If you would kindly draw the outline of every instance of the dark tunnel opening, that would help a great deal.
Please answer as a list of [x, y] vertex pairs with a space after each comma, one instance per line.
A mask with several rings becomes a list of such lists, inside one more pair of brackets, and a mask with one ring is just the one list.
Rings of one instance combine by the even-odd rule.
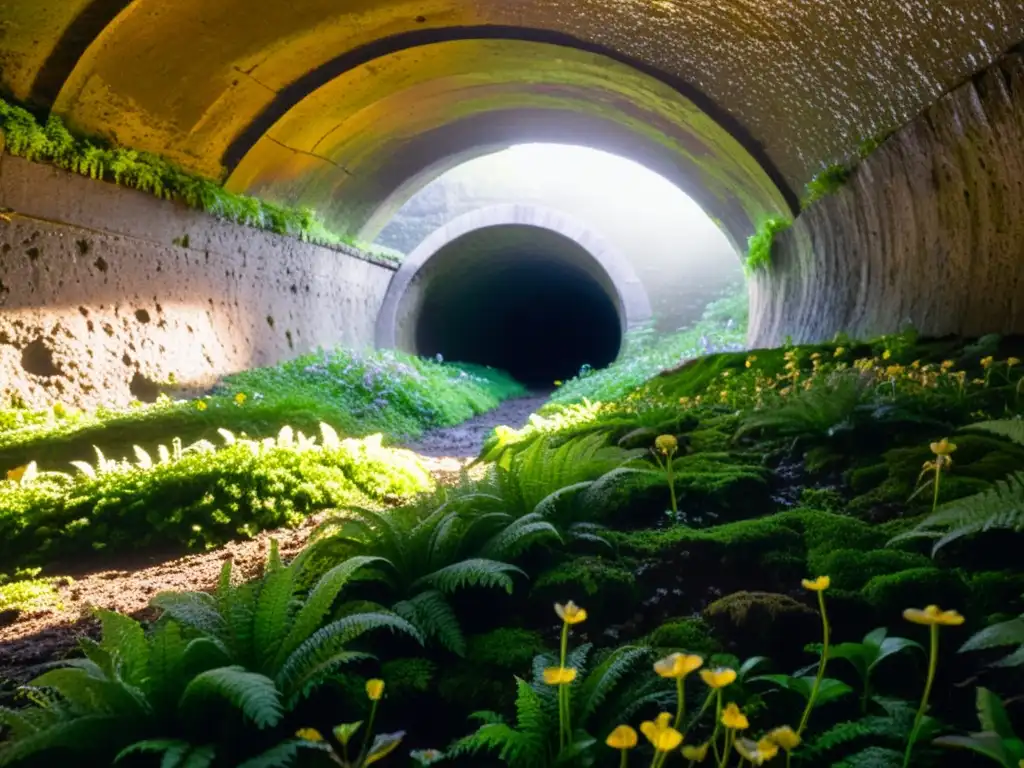
[[[484, 255], [464, 238], [439, 251], [430, 277], [423, 282], [419, 309], [413, 327], [416, 352], [430, 356], [441, 354], [445, 360], [486, 365], [505, 370], [529, 388], [549, 388], [554, 381], [574, 377], [585, 363], [597, 369], [609, 365], [618, 355], [622, 341], [622, 324], [615, 299], [584, 264], [591, 257], [578, 245], [556, 233], [521, 227], [491, 229]], [[466, 252], [476, 252], [471, 264], [465, 258]]]

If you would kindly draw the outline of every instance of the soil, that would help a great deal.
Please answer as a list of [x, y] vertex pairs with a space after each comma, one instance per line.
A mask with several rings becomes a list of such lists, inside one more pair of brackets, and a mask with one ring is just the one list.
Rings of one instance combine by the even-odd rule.
[[[237, 541], [207, 553], [189, 554], [178, 551], [126, 555], [101, 562], [79, 562], [46, 570], [72, 579], [59, 588], [62, 606], [50, 610], [6, 616], [0, 614], [0, 703], [18, 686], [40, 674], [44, 665], [74, 653], [82, 636], [98, 637], [99, 623], [91, 613], [96, 608], [114, 610], [144, 621], [156, 615], [149, 607], [150, 598], [162, 591], [202, 591], [214, 588], [225, 561], [232, 560], [236, 578], [253, 578], [261, 573], [271, 539], [277, 539], [283, 558], [298, 554], [325, 513], [308, 518], [299, 528], [266, 531], [249, 540]], [[547, 399], [547, 394], [534, 393], [529, 396], [508, 401], [498, 408], [455, 427], [432, 430], [419, 440], [404, 446], [422, 455], [425, 463], [440, 484], [456, 484], [468, 465], [478, 454], [495, 425], [522, 426]]]

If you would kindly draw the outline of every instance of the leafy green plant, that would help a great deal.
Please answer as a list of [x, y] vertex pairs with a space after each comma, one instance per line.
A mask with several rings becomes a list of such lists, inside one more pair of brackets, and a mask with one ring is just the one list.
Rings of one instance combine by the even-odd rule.
[[[1014, 473], [994, 484], [992, 488], [970, 496], [954, 500], [940, 507], [925, 518], [913, 528], [893, 538], [890, 543], [895, 543], [914, 538], [930, 538], [936, 540], [932, 548], [933, 555], [952, 542], [971, 535], [992, 530], [1024, 531], [1024, 470]], [[1016, 420], [982, 422], [970, 426], [970, 430], [984, 432], [1006, 438], [1020, 445], [1024, 445], [1024, 422]]]
[[943, 746], [966, 749], [988, 758], [1006, 768], [1018, 768], [1024, 761], [1024, 740], [1015, 734], [1010, 718], [1002, 702], [997, 695], [985, 688], [978, 687], [976, 701], [977, 713], [981, 731], [967, 736], [946, 736], [936, 739], [935, 743]]
[[749, 238], [747, 255], [745, 266], [748, 275], [760, 270], [770, 270], [772, 262], [772, 253], [775, 237], [792, 226], [792, 221], [779, 215], [762, 219], [758, 224], [755, 234]]
[[[829, 649], [829, 659], [843, 659], [853, 666], [861, 682], [861, 711], [866, 714], [872, 690], [871, 677], [878, 666], [886, 659], [907, 650], [914, 649], [923, 650], [919, 644], [906, 638], [889, 636], [886, 628], [882, 627], [867, 633], [861, 642], [847, 642], [836, 645]], [[820, 652], [820, 646], [814, 644], [810, 649]]]
[[852, 169], [845, 165], [839, 164], [833, 164], [826, 167], [813, 177], [806, 185], [806, 194], [803, 202], [805, 207], [809, 206], [816, 202], [837, 192], [846, 185], [853, 173]]
[[[8, 737], [0, 746], [0, 766], [55, 764], [70, 759], [108, 765], [136, 753], [162, 754], [162, 766], [202, 768], [213, 764], [215, 758], [232, 759], [251, 768], [266, 764], [258, 756], [243, 764], [240, 759], [274, 742], [271, 729], [282, 721], [284, 706], [273, 680], [239, 666], [223, 665], [223, 654], [214, 641], [207, 637], [189, 638], [175, 621], [160, 622], [148, 638], [137, 621], [101, 610], [102, 641], [80, 641], [86, 658], [69, 660], [32, 681], [24, 693], [32, 705], [23, 709], [0, 709], [0, 722], [8, 728]], [[209, 722], [223, 722], [221, 742]]]
[[[282, 207], [251, 197], [227, 192], [215, 182], [186, 172], [159, 156], [126, 148], [102, 146], [94, 140], [73, 136], [58, 117], [50, 114], [44, 127], [27, 110], [0, 99], [0, 134], [9, 153], [36, 162], [49, 162], [59, 167], [88, 177], [134, 188], [164, 199], [172, 199], [227, 220], [328, 246], [355, 245], [352, 238], [332, 233], [321, 219], [311, 209]], [[389, 260], [393, 258], [390, 253], [378, 253], [376, 258]]]
[[290, 709], [348, 664], [368, 658], [366, 653], [349, 649], [349, 645], [363, 634], [380, 628], [402, 633], [422, 642], [422, 634], [401, 616], [383, 611], [349, 613], [323, 625], [342, 589], [364, 568], [378, 562], [379, 558], [354, 557], [323, 574], [305, 596], [300, 576], [309, 556], [303, 554], [286, 567], [279, 558], [275, 544], [271, 548], [267, 569], [262, 579], [239, 585], [231, 584], [232, 565], [228, 560], [223, 567], [216, 595], [200, 592], [164, 593], [156, 596], [151, 603], [174, 621], [207, 637], [222, 655], [224, 664], [231, 664], [262, 675], [272, 682], [284, 707]]
[[978, 632], [960, 647], [960, 652], [980, 651], [1011, 646], [1017, 646], [1009, 655], [993, 663], [997, 667], [1017, 667], [1024, 666], [1024, 613], [1017, 618], [993, 624]]
[[868, 392], [868, 383], [856, 373], [834, 375], [826, 382], [801, 392], [778, 404], [753, 413], [745, 418], [735, 435], [735, 440], [755, 431], [763, 431], [782, 436], [806, 436], [820, 439], [827, 438], [851, 419]]

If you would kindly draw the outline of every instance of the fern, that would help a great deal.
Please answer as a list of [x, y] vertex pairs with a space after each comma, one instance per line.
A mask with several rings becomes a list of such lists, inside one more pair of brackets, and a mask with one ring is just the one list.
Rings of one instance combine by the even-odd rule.
[[513, 591], [513, 582], [510, 573], [525, 575], [522, 570], [506, 563], [479, 558], [457, 562], [436, 571], [422, 578], [418, 583], [423, 586], [434, 587], [443, 592], [450, 593], [466, 587], [480, 586], [485, 587], [500, 587], [510, 595]]
[[848, 757], [837, 763], [833, 763], [833, 768], [900, 768], [903, 764], [903, 752], [894, 749], [879, 747], [870, 747]]
[[965, 428], [965, 431], [978, 431], [1009, 440], [1024, 447], [1024, 419], [1003, 419], [975, 423]]
[[826, 436], [833, 430], [850, 419], [867, 391], [867, 380], [855, 373], [834, 376], [826, 385], [803, 391], [781, 404], [753, 414], [745, 419], [736, 433], [734, 440], [755, 431], [763, 431], [783, 436], [809, 435]]
[[395, 603], [394, 611], [420, 630], [425, 638], [436, 639], [441, 645], [459, 656], [466, 656], [466, 642], [457, 617], [440, 591], [429, 590], [420, 593], [408, 600]]
[[280, 722], [283, 712], [279, 693], [272, 680], [260, 674], [249, 672], [238, 666], [230, 666], [207, 671], [195, 677], [188, 685], [183, 693], [180, 705], [186, 709], [211, 698], [218, 697], [230, 702], [259, 728], [271, 727]]
[[960, 648], [961, 652], [985, 650], [1013, 645], [1018, 646], [1016, 650], [993, 664], [993, 666], [1004, 667], [1024, 666], [1024, 614], [1016, 619], [991, 625], [975, 634]]
[[1018, 471], [987, 490], [971, 496], [955, 500], [941, 507], [934, 513], [929, 515], [913, 529], [892, 539], [890, 544], [912, 538], [934, 538], [933, 555], [946, 545], [960, 538], [991, 530], [1003, 530], [1024, 531], [1024, 471]]

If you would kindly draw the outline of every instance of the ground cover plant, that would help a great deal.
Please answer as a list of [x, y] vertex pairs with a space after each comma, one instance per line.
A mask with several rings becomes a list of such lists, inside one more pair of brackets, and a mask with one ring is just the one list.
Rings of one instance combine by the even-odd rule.
[[225, 220], [328, 246], [346, 245], [363, 248], [377, 258], [395, 262], [397, 254], [389, 249], [378, 249], [332, 232], [312, 209], [280, 206], [249, 196], [227, 192], [215, 181], [184, 171], [165, 159], [153, 154], [110, 145], [104, 141], [72, 134], [58, 116], [50, 115], [43, 124], [30, 112], [0, 98], [0, 150], [33, 161], [50, 163], [60, 168], [92, 178], [130, 187], [165, 199], [177, 201]]
[[[712, 354], [693, 360], [611, 400], [551, 405], [522, 429], [496, 432], [481, 456], [479, 473], [388, 510], [340, 505], [311, 546], [289, 565], [273, 556], [262, 578], [206, 594], [162, 595], [146, 628], [109, 619], [99, 646], [86, 641], [83, 654], [43, 674], [2, 717], [8, 728], [0, 765], [55, 764], [68, 757], [78, 735], [99, 727], [114, 739], [94, 739], [95, 760], [133, 765], [447, 765], [482, 766], [749, 765], [1021, 768], [1024, 576], [1020, 569], [1024, 498], [1016, 475], [1024, 468], [1021, 342], [1008, 338], [921, 340], [908, 333], [874, 340]], [[142, 729], [111, 727], [152, 695], [128, 649], [169, 643], [177, 647], [226, 648], [179, 676], [161, 708], [143, 704]], [[305, 647], [313, 684], [299, 694], [279, 663]]]
[[155, 403], [124, 409], [100, 409], [87, 413], [59, 404], [52, 409], [31, 411], [19, 408], [0, 409], [0, 472], [35, 461], [41, 470], [67, 470], [69, 461], [92, 461], [96, 445], [110, 458], [133, 456], [135, 444], [152, 453], [175, 437], [187, 444], [202, 440], [217, 440], [219, 428], [254, 438], [275, 436], [284, 425], [314, 435], [325, 422], [344, 435], [359, 437], [377, 433], [385, 434], [389, 441], [407, 439], [433, 427], [454, 425], [497, 406], [503, 400], [523, 393], [522, 387], [501, 372], [486, 368], [439, 363], [394, 351], [354, 351], [340, 348], [306, 355], [278, 365], [228, 376], [209, 394], [194, 399], [176, 400], [164, 396]]

